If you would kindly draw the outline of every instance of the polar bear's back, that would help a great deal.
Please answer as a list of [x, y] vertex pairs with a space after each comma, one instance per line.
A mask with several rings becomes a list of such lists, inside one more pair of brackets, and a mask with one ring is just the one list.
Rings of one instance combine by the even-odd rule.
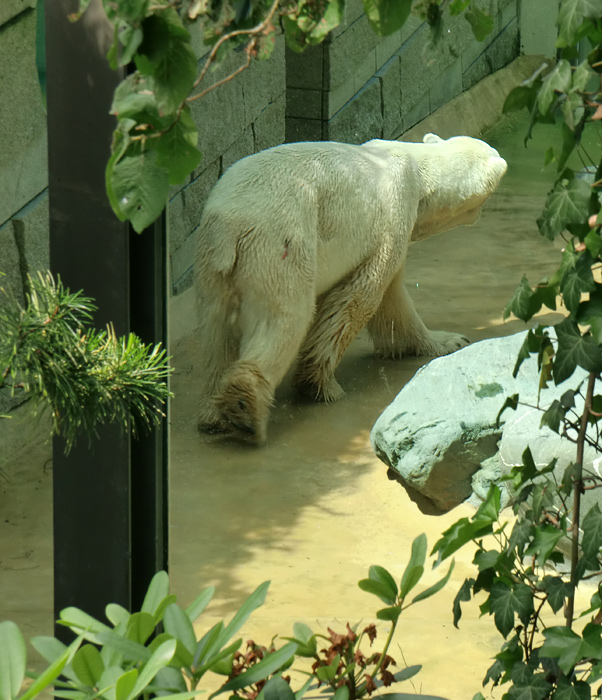
[[269, 259], [290, 249], [298, 252], [309, 266], [321, 264], [327, 273], [323, 285], [347, 273], [383, 242], [383, 232], [410, 229], [415, 212], [407, 211], [401, 197], [403, 188], [405, 202], [417, 201], [416, 197], [408, 197], [414, 177], [412, 159], [396, 157], [384, 150], [367, 149], [361, 146], [331, 142], [299, 142], [275, 147], [241, 159], [227, 170], [211, 192], [204, 211], [199, 234], [199, 251], [213, 258], [213, 267], [227, 272], [247, 249], [260, 258]]

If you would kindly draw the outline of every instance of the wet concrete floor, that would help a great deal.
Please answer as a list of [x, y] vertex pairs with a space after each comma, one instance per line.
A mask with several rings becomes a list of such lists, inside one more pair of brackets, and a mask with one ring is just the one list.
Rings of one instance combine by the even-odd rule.
[[[278, 392], [266, 448], [253, 449], [220, 438], [201, 436], [195, 430], [195, 366], [199, 364], [192, 332], [193, 300], [190, 290], [173, 301], [174, 342], [171, 349], [175, 370], [172, 386], [170, 569], [173, 592], [187, 605], [204, 586], [216, 585], [216, 597], [197, 627], [200, 633], [222, 617], [228, 618], [261, 581], [272, 580], [268, 600], [243, 629], [243, 636], [265, 644], [276, 634], [289, 636], [294, 622], [304, 621], [316, 631], [343, 628], [346, 622], [372, 622], [380, 602], [356, 586], [372, 563], [385, 566], [399, 579], [408, 559], [413, 538], [426, 531], [431, 547], [444, 529], [459, 518], [475, 512], [466, 504], [443, 516], [424, 516], [397, 483], [388, 480], [385, 466], [372, 453], [368, 434], [377, 417], [427, 358], [385, 361], [373, 357], [368, 337], [361, 334], [344, 358], [336, 376], [348, 395], [340, 403], [328, 405], [299, 402], [286, 380]], [[487, 138], [509, 162], [509, 170], [499, 190], [489, 199], [479, 223], [413, 245], [407, 267], [407, 284], [423, 319], [430, 328], [461, 332], [474, 341], [524, 330], [522, 321], [503, 322], [503, 308], [525, 272], [534, 283], [554, 271], [560, 260], [557, 246], [540, 237], [535, 226], [554, 172], [542, 170], [544, 152], [555, 135], [548, 127], [540, 129], [526, 150], [522, 144], [526, 123], [504, 120]], [[0, 475], [0, 619], [15, 619], [27, 637], [52, 632], [51, 464], [49, 443], [40, 438], [30, 440]], [[465, 700], [481, 689], [481, 681], [502, 641], [489, 617], [478, 619], [478, 604], [467, 605], [458, 631], [452, 625], [452, 601], [464, 578], [473, 574], [469, 550], [458, 553], [453, 578], [443, 592], [403, 613], [391, 654], [401, 664], [423, 664], [421, 673], [398, 689]], [[17, 417], [0, 437], [9, 440], [9, 431], [32, 430]], [[429, 569], [423, 583], [428, 586], [442, 575]], [[433, 411], [448, 411], [448, 406], [433, 406]]]

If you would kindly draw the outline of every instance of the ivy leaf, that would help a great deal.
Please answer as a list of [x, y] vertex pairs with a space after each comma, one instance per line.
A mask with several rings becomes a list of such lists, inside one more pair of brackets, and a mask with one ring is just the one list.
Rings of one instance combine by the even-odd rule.
[[196, 57], [190, 43], [190, 35], [184, 27], [176, 11], [172, 8], [166, 8], [147, 17], [142, 24], [144, 38], [136, 56], [136, 64], [140, 72], [153, 77], [157, 99], [161, 112], [173, 113], [191, 92], [196, 76], [197, 66]]
[[554, 577], [550, 576], [545, 576], [542, 583], [542, 587], [547, 595], [547, 601], [555, 614], [564, 607], [565, 599], [567, 598], [572, 590], [570, 584], [567, 583], [559, 576]]
[[543, 630], [545, 640], [539, 651], [539, 656], [558, 659], [559, 666], [565, 675], [569, 674], [577, 661], [581, 658], [580, 652], [582, 644], [582, 639], [574, 632], [570, 629], [564, 626], [557, 626]]
[[574, 131], [581, 121], [584, 115], [584, 103], [581, 95], [574, 91], [570, 91], [562, 104], [562, 109], [565, 120], [565, 122], [571, 131]]
[[521, 558], [525, 549], [525, 548], [531, 541], [533, 537], [535, 528], [532, 523], [525, 519], [517, 519], [513, 528], [508, 544], [508, 549], [511, 551], [516, 548], [517, 553]]
[[532, 310], [533, 306], [532, 301], [534, 294], [528, 281], [524, 274], [520, 283], [504, 310], [504, 320], [508, 319], [511, 313], [521, 320], [526, 321], [530, 319], [533, 315]]
[[156, 151], [146, 148], [136, 155], [126, 155], [114, 165], [110, 159], [107, 169], [106, 177], [110, 182], [110, 187], [118, 203], [120, 213], [116, 212], [122, 221], [126, 218], [130, 220], [135, 230], [140, 233], [159, 216], [165, 205], [169, 192], [169, 177], [166, 169], [158, 165]]
[[585, 326], [589, 325], [591, 333], [595, 341], [598, 345], [602, 344], [602, 285], [597, 284], [594, 291], [590, 293], [588, 301], [581, 303], [577, 312], [576, 320], [579, 325]]
[[[525, 551], [525, 555], [537, 554], [537, 562], [539, 566], [544, 566], [555, 549], [559, 541], [563, 536], [563, 532], [552, 525], [548, 524], [535, 527], [534, 540]], [[535, 511], [540, 509], [534, 506]], [[542, 491], [542, 495], [545, 493]]]
[[511, 587], [503, 581], [496, 581], [492, 587], [489, 601], [490, 605], [490, 611], [494, 616], [494, 621], [497, 628], [505, 638], [514, 627], [514, 617], [515, 613], [519, 615], [520, 619], [525, 623], [533, 612], [533, 595], [530, 588], [525, 584], [519, 583]]
[[464, 16], [471, 26], [475, 39], [480, 42], [484, 40], [493, 30], [494, 26], [493, 18], [487, 13], [479, 9], [478, 7], [471, 5], [466, 11]]
[[179, 119], [158, 138], [155, 147], [157, 154], [157, 164], [166, 168], [169, 174], [169, 185], [181, 184], [185, 179], [199, 164], [201, 160], [201, 152], [197, 149], [198, 135], [198, 130], [187, 105], [180, 115]]
[[569, 409], [561, 404], [559, 400], [554, 400], [548, 409], [544, 411], [541, 418], [540, 427], [547, 426], [556, 433], [559, 433], [560, 423], [563, 421], [566, 414]]
[[541, 217], [537, 221], [540, 233], [551, 241], [571, 223], [582, 223], [587, 220], [589, 208], [591, 189], [585, 180], [577, 178], [561, 179], [548, 195], [544, 210]]
[[378, 36], [386, 36], [392, 34], [402, 27], [409, 16], [412, 6], [412, 0], [363, 0], [364, 9], [373, 30]]
[[559, 38], [568, 45], [574, 44], [576, 38], [580, 28], [585, 18], [598, 18], [602, 13], [602, 0], [563, 0], [559, 12], [557, 23], [559, 27]]
[[583, 550], [584, 555], [588, 558], [592, 558], [597, 557], [602, 546], [602, 513], [597, 503], [588, 512], [582, 522], [583, 536], [581, 545]]
[[579, 253], [575, 251], [572, 243], [567, 245], [564, 251], [560, 270], [562, 274], [560, 283], [560, 287], [565, 305], [571, 313], [576, 313], [580, 304], [582, 293], [594, 291], [596, 287], [592, 272], [592, 266], [594, 262], [587, 250]]
[[598, 258], [602, 249], [602, 240], [600, 234], [597, 230], [592, 229], [586, 236], [584, 240], [586, 247], [593, 259]]
[[555, 327], [558, 340], [558, 347], [552, 372], [556, 386], [572, 375], [578, 365], [589, 372], [602, 372], [602, 355], [601, 350], [591, 335], [582, 335], [576, 322], [569, 317]]
[[537, 88], [533, 86], [519, 85], [511, 90], [505, 99], [502, 111], [505, 114], [525, 108], [525, 107], [532, 111], [537, 95]]
[[558, 680], [558, 684], [553, 696], [554, 700], [591, 700], [591, 687], [586, 681], [571, 681], [564, 676], [561, 676]]
[[472, 589], [476, 579], [471, 578], [465, 580], [453, 601], [453, 623], [456, 628], [458, 628], [458, 623], [462, 614], [460, 602], [470, 602]]
[[540, 114], [545, 115], [548, 111], [557, 94], [555, 93], [566, 93], [570, 90], [572, 81], [571, 68], [569, 62], [565, 59], [561, 59], [550, 73], [545, 77], [543, 81], [537, 97], [537, 103], [539, 108]]
[[542, 700], [549, 697], [552, 686], [545, 678], [545, 674], [538, 674], [532, 676], [527, 684], [521, 685], [516, 684], [511, 687], [507, 695], [508, 700]]

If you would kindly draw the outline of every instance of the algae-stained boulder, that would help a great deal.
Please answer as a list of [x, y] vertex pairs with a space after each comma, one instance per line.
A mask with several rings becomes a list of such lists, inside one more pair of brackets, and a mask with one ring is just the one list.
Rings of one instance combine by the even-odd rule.
[[[518, 353], [526, 337], [525, 332], [510, 336], [477, 342], [450, 355], [433, 360], [419, 370], [372, 427], [371, 440], [375, 453], [390, 469], [390, 476], [400, 481], [423, 512], [435, 513], [448, 511], [469, 497], [472, 491], [471, 479], [483, 462], [497, 454], [502, 427], [496, 427], [497, 416], [507, 397], [519, 392], [521, 401], [532, 403], [536, 399], [538, 386], [537, 362], [533, 359], [523, 362], [516, 378], [511, 376]], [[541, 396], [548, 401], [545, 389]]]

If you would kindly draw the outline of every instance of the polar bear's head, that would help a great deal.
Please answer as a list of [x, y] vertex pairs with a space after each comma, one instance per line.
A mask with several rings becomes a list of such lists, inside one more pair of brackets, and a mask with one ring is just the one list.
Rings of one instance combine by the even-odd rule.
[[481, 206], [497, 187], [507, 169], [507, 163], [496, 150], [483, 141], [471, 137], [459, 136], [444, 140], [434, 134], [427, 134], [419, 148], [419, 162], [424, 188], [424, 195], [420, 203], [417, 221], [412, 233], [412, 240], [415, 241], [448, 230], [457, 226], [475, 223], [480, 215]]

